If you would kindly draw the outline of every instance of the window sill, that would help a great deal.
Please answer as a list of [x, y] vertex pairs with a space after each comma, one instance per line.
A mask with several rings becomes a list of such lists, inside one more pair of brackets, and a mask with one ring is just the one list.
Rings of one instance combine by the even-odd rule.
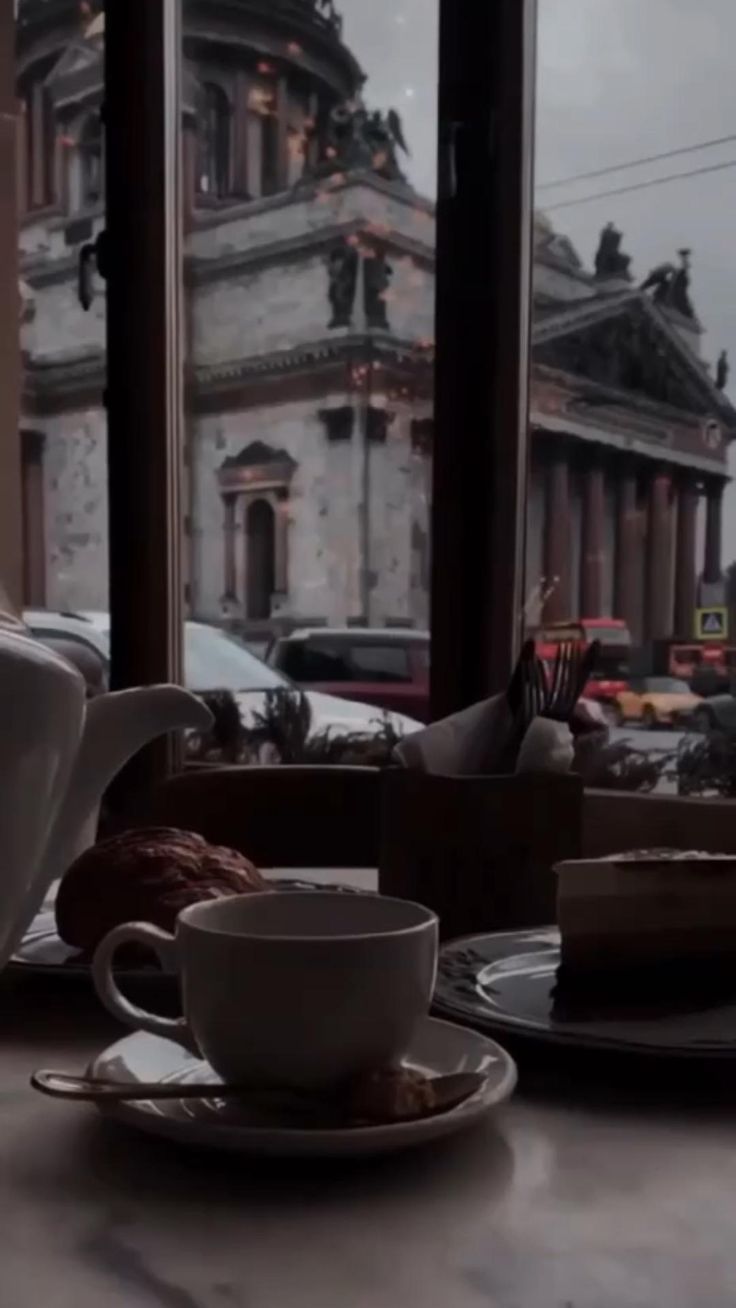
[[736, 853], [736, 806], [734, 801], [716, 798], [683, 797], [587, 790], [584, 792], [581, 849], [584, 857], [599, 857], [629, 849], [672, 847], [715, 852]]

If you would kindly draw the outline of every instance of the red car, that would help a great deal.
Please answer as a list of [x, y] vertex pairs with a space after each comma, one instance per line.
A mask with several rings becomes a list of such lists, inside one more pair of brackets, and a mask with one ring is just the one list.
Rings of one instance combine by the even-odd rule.
[[423, 722], [429, 721], [429, 676], [430, 640], [428, 632], [408, 629], [314, 628], [296, 630], [289, 635], [275, 640], [268, 651], [267, 662], [305, 689], [318, 691], [402, 713]]

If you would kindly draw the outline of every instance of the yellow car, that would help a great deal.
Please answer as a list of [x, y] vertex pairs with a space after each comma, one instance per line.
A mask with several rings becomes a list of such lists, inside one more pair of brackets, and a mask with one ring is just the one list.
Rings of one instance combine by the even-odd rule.
[[651, 729], [661, 726], [671, 726], [685, 721], [695, 712], [702, 701], [702, 697], [693, 693], [685, 681], [669, 676], [657, 676], [632, 679], [627, 690], [617, 693], [614, 709], [614, 714], [618, 724], [638, 722]]

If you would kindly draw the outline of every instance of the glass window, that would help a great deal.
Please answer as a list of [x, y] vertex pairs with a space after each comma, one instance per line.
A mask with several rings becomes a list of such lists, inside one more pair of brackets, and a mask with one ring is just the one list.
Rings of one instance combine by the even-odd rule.
[[[185, 683], [190, 690], [201, 691], [223, 689], [238, 691], [274, 689], [289, 685], [284, 677], [266, 664], [239, 641], [220, 629], [187, 622], [184, 631]], [[32, 631], [45, 642], [75, 640], [102, 654], [109, 654], [109, 619], [107, 614], [98, 613], [84, 616], [49, 615], [51, 622], [41, 613], [26, 613], [26, 620]], [[82, 634], [86, 627], [92, 629], [86, 641]]]
[[348, 683], [354, 679], [347, 646], [310, 640], [285, 642], [286, 659], [281, 659], [279, 664], [295, 681], [307, 683]]
[[[736, 423], [732, 362], [736, 354], [736, 265], [728, 219], [736, 192], [730, 113], [734, 85], [726, 52], [736, 33], [736, 9], [724, 0], [672, 5], [669, 0], [614, 0], [602, 6], [585, 0], [539, 0], [533, 356], [531, 387], [531, 489], [528, 505], [527, 611], [530, 625], [619, 620], [631, 644], [631, 661], [650, 692], [681, 693], [692, 687], [707, 697], [697, 721], [717, 720], [718, 697], [728, 692], [736, 590], [736, 495], [729, 480]], [[655, 784], [660, 793], [676, 793], [682, 776], [678, 756], [693, 745], [680, 724], [657, 740], [637, 723], [624, 732], [634, 754], [663, 763]], [[664, 723], [651, 712], [644, 724], [658, 730]], [[588, 692], [606, 700], [607, 688], [592, 684]]]
[[[188, 406], [186, 536], [189, 615], [261, 643], [277, 635], [281, 626], [428, 625], [429, 535], [432, 459], [437, 45], [437, 0], [404, 0], [398, 9], [384, 0], [367, 8], [358, 0], [286, 0], [274, 6], [230, 5], [226, 23], [213, 7], [184, 5], [183, 151], [188, 174], [186, 256]], [[210, 142], [217, 136], [212, 115], [198, 124], [197, 107], [205, 90], [217, 86], [229, 98], [229, 185], [215, 208], [202, 202], [215, 188]], [[298, 680], [346, 680], [355, 675], [335, 652], [288, 649], [288, 670]], [[222, 153], [225, 149], [221, 91], [211, 94], [211, 108], [222, 106]], [[200, 166], [202, 129], [208, 141], [207, 168]]]
[[193, 690], [206, 690], [223, 689], [235, 691], [249, 691], [281, 688], [288, 684], [280, 674], [268, 666], [237, 641], [221, 630], [188, 622], [185, 627], [185, 679], [187, 687]]
[[356, 680], [364, 679], [368, 680], [398, 682], [411, 680], [408, 651], [399, 645], [389, 645], [383, 646], [371, 644], [351, 645], [350, 656]]
[[104, 17], [98, 4], [47, 5], [40, 0], [20, 0], [16, 7], [16, 91], [22, 108], [21, 139], [18, 157], [21, 382], [20, 441], [21, 471], [18, 493], [21, 505], [23, 553], [23, 597], [26, 604], [60, 610], [108, 608], [108, 565], [106, 417], [103, 399], [106, 379], [106, 290], [97, 265], [94, 244], [104, 225], [104, 146], [100, 112], [104, 93]]

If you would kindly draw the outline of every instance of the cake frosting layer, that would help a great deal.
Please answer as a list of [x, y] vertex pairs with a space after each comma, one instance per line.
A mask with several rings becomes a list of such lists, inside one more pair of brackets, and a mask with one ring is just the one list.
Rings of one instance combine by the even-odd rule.
[[692, 851], [640, 851], [593, 860], [579, 860], [558, 865], [558, 922], [561, 934], [562, 965], [588, 971], [621, 970], [663, 964], [732, 958], [736, 969], [736, 856], [710, 855]]

